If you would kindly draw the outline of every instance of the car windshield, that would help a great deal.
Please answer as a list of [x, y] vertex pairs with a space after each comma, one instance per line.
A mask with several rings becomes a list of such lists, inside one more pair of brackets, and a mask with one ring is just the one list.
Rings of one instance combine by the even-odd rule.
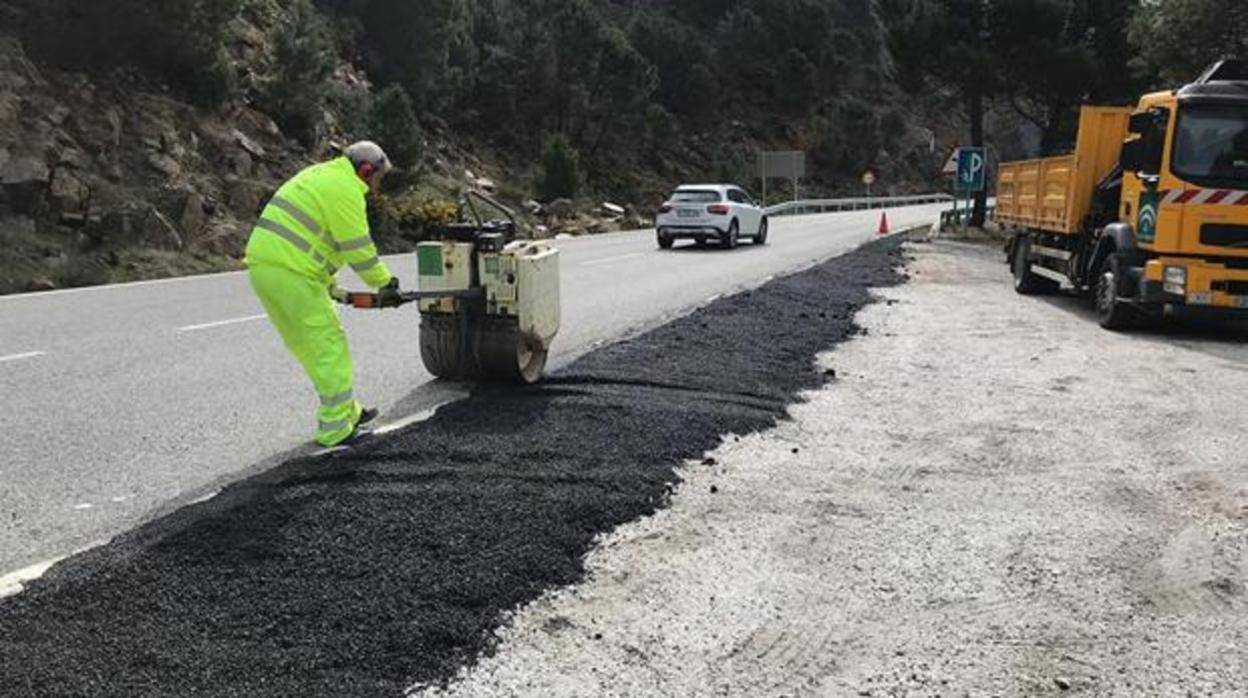
[[1223, 184], [1229, 186], [1248, 184], [1248, 105], [1191, 105], [1181, 111], [1177, 126], [1173, 171], [1181, 178], [1201, 184]]
[[669, 201], [673, 203], [712, 203], [720, 201], [721, 197], [718, 192], [709, 190], [681, 190], [672, 194]]

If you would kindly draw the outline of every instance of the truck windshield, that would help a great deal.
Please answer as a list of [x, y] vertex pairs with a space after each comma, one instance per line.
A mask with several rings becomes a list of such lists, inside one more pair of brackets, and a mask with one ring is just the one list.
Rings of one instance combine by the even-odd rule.
[[1248, 188], [1248, 105], [1190, 105], [1181, 110], [1177, 125], [1173, 167], [1175, 174], [1188, 181], [1207, 186], [1225, 186], [1229, 188]]

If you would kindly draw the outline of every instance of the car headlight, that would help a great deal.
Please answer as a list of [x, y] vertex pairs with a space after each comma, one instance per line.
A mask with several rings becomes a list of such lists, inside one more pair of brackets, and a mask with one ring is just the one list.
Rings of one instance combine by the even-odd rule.
[[1165, 292], [1173, 294], [1182, 295], [1186, 295], [1187, 276], [1185, 267], [1169, 266], [1164, 269], [1164, 288]]

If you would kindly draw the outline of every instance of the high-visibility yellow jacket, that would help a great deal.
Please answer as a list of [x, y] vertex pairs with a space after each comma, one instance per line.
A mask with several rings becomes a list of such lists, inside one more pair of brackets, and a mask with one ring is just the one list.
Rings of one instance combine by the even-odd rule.
[[327, 287], [333, 285], [338, 271], [349, 264], [364, 282], [375, 288], [381, 288], [391, 282], [392, 274], [381, 260], [369, 232], [366, 197], [369, 187], [357, 175], [349, 160], [343, 157], [304, 169], [281, 187], [263, 211], [249, 239], [244, 261], [247, 266], [272, 265], [288, 269], [323, 283]]

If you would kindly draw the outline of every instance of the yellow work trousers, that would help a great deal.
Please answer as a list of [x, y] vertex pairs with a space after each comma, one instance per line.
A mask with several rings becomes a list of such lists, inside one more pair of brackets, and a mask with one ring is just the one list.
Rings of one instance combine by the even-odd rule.
[[259, 264], [251, 266], [249, 272], [251, 283], [267, 314], [289, 350], [300, 363], [315, 386], [320, 400], [316, 441], [323, 446], [335, 446], [351, 435], [362, 412], [362, 406], [353, 397], [353, 368], [345, 333], [327, 288], [311, 278], [277, 266]]

